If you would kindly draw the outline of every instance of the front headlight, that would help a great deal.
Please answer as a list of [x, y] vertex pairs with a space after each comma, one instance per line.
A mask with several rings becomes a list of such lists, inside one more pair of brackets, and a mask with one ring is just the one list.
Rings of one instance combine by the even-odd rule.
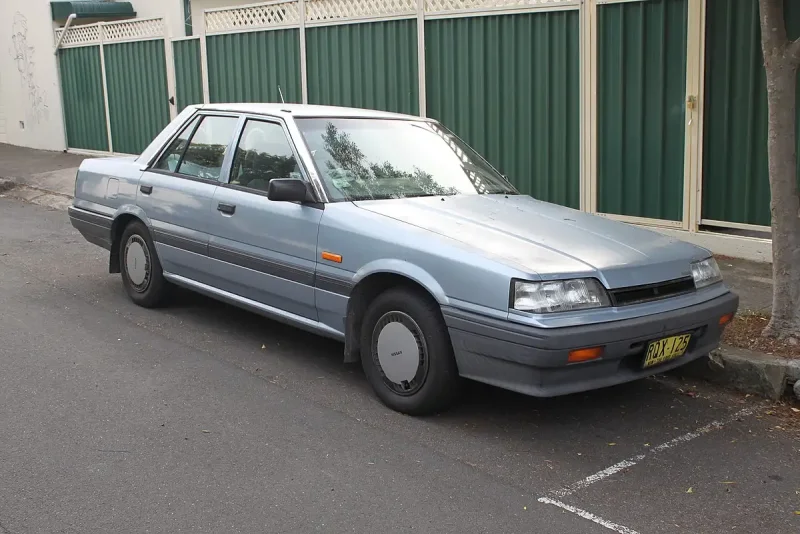
[[569, 311], [610, 306], [610, 300], [605, 289], [598, 280], [592, 278], [555, 281], [535, 282], [514, 281], [513, 296], [513, 309], [534, 313], [545, 313]]
[[708, 286], [718, 282], [722, 281], [722, 276], [717, 263], [713, 257], [704, 260], [692, 263], [691, 266], [692, 274], [696, 288], [700, 288]]

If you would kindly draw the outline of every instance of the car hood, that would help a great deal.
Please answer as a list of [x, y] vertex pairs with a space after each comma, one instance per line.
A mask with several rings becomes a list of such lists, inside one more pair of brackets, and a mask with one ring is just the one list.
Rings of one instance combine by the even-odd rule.
[[595, 276], [604, 281], [607, 287], [612, 288], [649, 284], [691, 275], [690, 263], [711, 255], [707, 250], [649, 230], [534, 199], [523, 195], [459, 195], [443, 197], [428, 197], [354, 202], [358, 207], [429, 231], [471, 246], [482, 254], [510, 266], [546, 279], [580, 276]]

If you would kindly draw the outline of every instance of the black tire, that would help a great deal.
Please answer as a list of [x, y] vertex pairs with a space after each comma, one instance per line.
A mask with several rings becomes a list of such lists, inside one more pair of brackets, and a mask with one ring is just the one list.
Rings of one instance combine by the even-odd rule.
[[[457, 398], [461, 388], [461, 380], [459, 376], [448, 331], [437, 303], [426, 294], [407, 288], [398, 287], [390, 289], [381, 294], [370, 303], [364, 316], [361, 328], [361, 360], [367, 378], [380, 400], [393, 410], [411, 415], [423, 415], [441, 411], [450, 406]], [[407, 374], [413, 366], [414, 356], [419, 358], [416, 374], [410, 380], [392, 381], [381, 366], [378, 345], [381, 334], [390, 323], [400, 323], [413, 335], [410, 339], [401, 328], [403, 341], [413, 340], [416, 344], [417, 353], [403, 361], [408, 362], [405, 368]], [[385, 350], [388, 345], [383, 345], [384, 362], [391, 363], [385, 358], [403, 355], [403, 351], [395, 352]]]
[[[168, 290], [168, 283], [163, 276], [163, 272], [153, 241], [147, 228], [142, 222], [137, 220], [130, 223], [126, 226], [120, 239], [119, 250], [120, 271], [122, 276], [123, 284], [128, 295], [134, 303], [142, 307], [151, 308], [157, 307], [163, 304], [166, 298]], [[139, 283], [139, 277], [135, 275], [136, 281], [133, 280], [128, 270], [128, 251], [135, 246], [140, 247], [144, 254], [146, 275], [144, 280]]]

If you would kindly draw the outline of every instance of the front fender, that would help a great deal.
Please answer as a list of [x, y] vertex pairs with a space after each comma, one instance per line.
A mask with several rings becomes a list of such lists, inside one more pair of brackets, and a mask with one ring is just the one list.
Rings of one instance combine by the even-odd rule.
[[365, 278], [376, 273], [388, 273], [397, 274], [408, 278], [414, 281], [426, 289], [435, 299], [441, 305], [449, 305], [449, 299], [441, 286], [434, 277], [422, 268], [405, 260], [386, 258], [372, 261], [360, 268], [355, 274], [353, 281], [354, 285], [358, 283]]

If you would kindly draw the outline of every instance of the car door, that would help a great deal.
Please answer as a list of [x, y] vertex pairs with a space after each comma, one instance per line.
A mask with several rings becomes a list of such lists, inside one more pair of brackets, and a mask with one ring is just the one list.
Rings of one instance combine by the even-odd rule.
[[316, 261], [316, 247], [319, 223], [322, 215], [322, 203], [317, 205], [272, 201], [267, 198], [269, 183], [272, 178], [307, 178], [285, 127], [281, 121], [250, 117], [242, 124], [231, 163], [228, 182], [219, 186], [214, 193], [210, 223], [209, 256], [215, 261], [216, 287], [292, 314], [317, 321], [313, 286]]
[[208, 217], [214, 192], [219, 185], [224, 161], [231, 145], [239, 119], [238, 115], [212, 115], [198, 114], [168, 145], [152, 166], [146, 169], [140, 180], [137, 195], [137, 205], [142, 208], [151, 222], [153, 237], [163, 269], [171, 274], [187, 277], [204, 283], [208, 281], [208, 256], [209, 222]]

